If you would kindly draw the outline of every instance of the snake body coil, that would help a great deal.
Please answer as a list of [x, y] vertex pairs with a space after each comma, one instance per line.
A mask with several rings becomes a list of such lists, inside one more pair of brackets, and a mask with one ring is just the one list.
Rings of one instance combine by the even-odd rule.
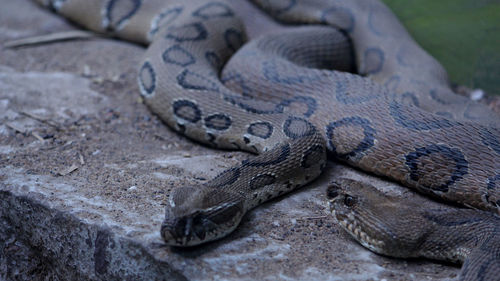
[[[498, 117], [480, 105], [452, 93], [448, 86], [446, 73], [438, 63], [417, 45], [389, 10], [377, 0], [256, 0], [252, 1], [279, 21], [297, 24], [302, 23], [329, 25], [302, 27], [278, 34], [264, 36], [241, 47], [246, 41], [245, 29], [230, 1], [93, 0], [89, 1], [70, 0], [62, 1], [37, 0], [70, 19], [92, 30], [149, 45], [139, 69], [138, 85], [147, 106], [172, 128], [190, 138], [213, 147], [248, 151], [257, 155], [221, 173], [213, 179], [201, 185], [178, 188], [171, 195], [161, 233], [167, 244], [179, 246], [195, 245], [223, 237], [234, 229], [248, 210], [267, 200], [306, 184], [316, 178], [325, 166], [327, 154], [362, 170], [389, 178], [427, 194], [476, 208], [496, 212], [500, 209], [500, 132], [498, 128]], [[361, 76], [340, 71], [356, 70]]]

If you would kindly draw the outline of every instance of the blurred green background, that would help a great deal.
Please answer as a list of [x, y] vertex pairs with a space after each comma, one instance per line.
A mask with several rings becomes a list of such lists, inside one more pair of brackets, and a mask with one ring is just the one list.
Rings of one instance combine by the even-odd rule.
[[500, 0], [383, 0], [399, 18], [419, 44], [441, 62], [448, 72], [451, 81], [473, 88], [480, 88], [491, 94], [500, 95]]

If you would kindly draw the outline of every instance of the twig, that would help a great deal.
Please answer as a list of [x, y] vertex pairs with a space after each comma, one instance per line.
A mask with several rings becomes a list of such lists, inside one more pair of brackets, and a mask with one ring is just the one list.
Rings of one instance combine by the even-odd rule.
[[80, 163], [82, 166], [86, 164], [85, 163], [83, 156], [80, 152], [78, 152], [78, 156], [79, 156]]
[[42, 142], [46, 141], [37, 133], [33, 131], [30, 133], [36, 138]]
[[20, 129], [20, 128], [13, 125], [9, 123], [5, 123], [6, 126], [9, 127], [15, 131], [23, 134], [26, 134], [26, 130], [24, 129]]
[[167, 138], [159, 134], [155, 133], [153, 135], [159, 139], [163, 141], [167, 140]]
[[74, 164], [71, 165], [71, 166], [66, 169], [62, 171], [58, 171], [57, 174], [61, 176], [64, 176], [69, 174], [78, 169], [78, 166]]
[[40, 122], [48, 125], [53, 127], [57, 130], [60, 131], [62, 130], [60, 126], [60, 125], [53, 121], [48, 119], [45, 119], [41, 117], [25, 111], [21, 111], [20, 114], [24, 115]]
[[321, 215], [323, 216], [309, 217], [296, 218], [298, 219], [296, 220], [312, 220], [325, 219], [329, 217], [325, 215]]

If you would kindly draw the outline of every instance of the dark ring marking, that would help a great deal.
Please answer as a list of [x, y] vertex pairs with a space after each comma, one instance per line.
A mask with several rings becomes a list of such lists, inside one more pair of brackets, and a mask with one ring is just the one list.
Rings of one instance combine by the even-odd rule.
[[429, 92], [430, 97], [434, 100], [441, 104], [446, 105], [452, 104], [451, 103], [447, 101], [440, 98], [438, 94], [436, 89], [431, 89]]
[[213, 68], [217, 70], [217, 72], [221, 70], [222, 64], [221, 60], [219, 57], [215, 52], [211, 51], [207, 51], [205, 54], [205, 57], [206, 59]]
[[[403, 103], [409, 106], [412, 106], [419, 107], [419, 101], [414, 93], [410, 92], [406, 92], [402, 94]], [[410, 102], [406, 102], [406, 104], [405, 101], [409, 101]]]
[[173, 103], [173, 111], [174, 113], [177, 117], [192, 123], [194, 123], [198, 122], [201, 118], [201, 111], [195, 103], [191, 101], [187, 100], [178, 100]]
[[237, 106], [248, 112], [255, 114], [271, 114], [278, 113], [275, 109], [271, 110], [263, 110], [249, 105], [241, 101], [245, 99], [240, 96], [237, 96], [225, 94], [223, 98], [225, 101]]
[[226, 85], [230, 82], [238, 85], [240, 89], [233, 89], [238, 92], [243, 96], [246, 97], [251, 97], [252, 89], [246, 84], [245, 80], [240, 73], [235, 72], [227, 73], [227, 71], [221, 79], [221, 82]]
[[249, 186], [251, 190], [255, 190], [268, 185], [272, 184], [276, 182], [276, 177], [272, 175], [266, 174], [261, 174], [254, 177], [250, 180]]
[[224, 114], [213, 114], [204, 118], [205, 126], [210, 129], [219, 130], [219, 131], [228, 129], [231, 125], [232, 121], [231, 121], [230, 117]]
[[234, 15], [234, 14], [230, 7], [223, 3], [217, 2], [211, 2], [202, 6], [195, 11], [194, 11], [192, 15], [200, 18], [206, 20], [214, 18], [229, 17], [235, 16]]
[[[144, 96], [152, 95], [156, 87], [156, 75], [154, 70], [150, 63], [147, 60], [142, 66], [139, 72], [139, 88], [145, 90], [140, 93]], [[148, 84], [145, 80], [146, 78], [150, 81], [149, 85], [145, 85]], [[149, 76], [147, 77], [143, 76], [145, 75]]]
[[301, 160], [301, 166], [305, 168], [309, 168], [318, 162], [316, 158], [313, 156], [317, 156], [319, 154], [324, 154], [324, 148], [322, 145], [316, 144], [307, 149], [304, 153]]
[[456, 182], [462, 179], [464, 175], [468, 174], [468, 162], [460, 150], [455, 148], [451, 148], [447, 146], [440, 144], [434, 144], [424, 147], [416, 148], [415, 151], [410, 153], [405, 156], [406, 162], [405, 161], [406, 166], [410, 169], [410, 179], [418, 182], [420, 178], [419, 171], [419, 159], [424, 156], [429, 156], [429, 155], [437, 153], [442, 155], [446, 158], [451, 159], [455, 162], [455, 169], [450, 176], [449, 180], [439, 186], [424, 186], [424, 188], [429, 189], [435, 191], [443, 192], [447, 192], [450, 186]]
[[213, 91], [218, 92], [219, 88], [217, 84], [210, 79], [204, 76], [186, 69], [180, 73], [177, 77], [177, 81], [179, 85], [183, 87], [184, 89], [201, 90]]
[[[315, 126], [305, 119], [293, 116], [290, 116], [284, 123], [283, 127], [283, 131], [285, 135], [292, 139], [296, 139], [304, 137], [313, 135], [316, 131], [316, 130]], [[304, 130], [297, 130], [297, 128], [302, 129]]]
[[155, 35], [158, 31], [161, 26], [167, 26], [173, 22], [182, 12], [183, 11], [183, 7], [174, 7], [176, 8], [169, 9], [161, 13], [156, 17], [153, 20], [151, 25], [152, 27], [149, 33], [151, 35]]
[[183, 48], [178, 45], [174, 45], [167, 49], [162, 55], [163, 60], [166, 64], [167, 63], [178, 65], [184, 67], [188, 66], [196, 62], [196, 61], [193, 55], [189, 52]]
[[348, 105], [355, 104], [359, 104], [372, 100], [378, 96], [374, 95], [371, 91], [365, 91], [365, 93], [361, 95], [359, 91], [354, 93], [350, 91], [347, 91], [347, 87], [344, 83], [340, 82], [337, 82], [335, 94], [338, 101]]
[[245, 39], [243, 34], [239, 30], [232, 28], [228, 28], [224, 33], [224, 38], [227, 46], [231, 51], [236, 52], [241, 46], [244, 43]]
[[377, 73], [382, 70], [385, 58], [383, 51], [379, 48], [375, 47], [371, 47], [371, 48], [366, 49], [364, 53], [363, 65], [363, 74], [368, 75]]
[[240, 170], [238, 167], [234, 167], [227, 170], [226, 170], [219, 174], [213, 179], [207, 183], [205, 185], [209, 187], [221, 187], [232, 184], [237, 181], [240, 176]]
[[280, 74], [278, 68], [278, 64], [274, 58], [269, 60], [265, 60], [262, 64], [262, 72], [264, 77], [269, 81], [280, 84], [294, 85], [295, 84], [302, 84], [308, 82], [312, 82], [320, 80], [321, 78], [320, 76], [316, 75], [313, 76], [305, 74], [298, 74], [294, 73], [294, 75], [290, 75], [288, 76]]
[[317, 106], [317, 103], [315, 99], [311, 97], [303, 96], [295, 96], [289, 99], [285, 99], [279, 103], [276, 107], [276, 112], [279, 113], [283, 113], [284, 111], [284, 107], [288, 107], [289, 106], [293, 103], [302, 103], [306, 105], [307, 106], [307, 110], [304, 114], [303, 113], [304, 117], [309, 117], [313, 115], [316, 110]]
[[[417, 131], [439, 129], [452, 127], [461, 124], [455, 121], [451, 121], [445, 118], [440, 118], [436, 115], [432, 115], [428, 113], [424, 115], [418, 111], [411, 111], [410, 107], [402, 105], [393, 101], [389, 106], [391, 116], [393, 117], [397, 124], [408, 129]], [[421, 117], [421, 120], [412, 119], [404, 113], [409, 114], [413, 114], [413, 116]]]
[[[380, 37], [383, 37], [384, 35], [382, 31], [377, 30], [375, 24], [373, 22], [374, 18], [373, 13], [374, 15], [374, 9], [372, 8], [369, 13], [368, 20], [368, 26], [371, 31], [376, 35]], [[378, 15], [379, 17], [381, 16], [379, 15]]]
[[[243, 166], [260, 167], [265, 167], [271, 165], [277, 164], [286, 160], [288, 157], [290, 153], [290, 147], [289, 143], [284, 145], [273, 149], [266, 154], [270, 155], [276, 157], [269, 157], [272, 159], [265, 159], [262, 161], [257, 161], [257, 159], [248, 160], [244, 160], [242, 163]], [[276, 154], [277, 151], [280, 154], [276, 155], [272, 154]]]
[[483, 144], [487, 145], [489, 147], [496, 152], [496, 154], [500, 155], [500, 131], [498, 130], [494, 130], [493, 128], [489, 128], [483, 127], [480, 132], [480, 134]]
[[401, 83], [401, 78], [397, 75], [392, 75], [384, 84], [384, 86], [388, 88], [391, 91], [396, 91], [396, 90], [399, 86], [400, 81]]
[[141, 5], [141, 0], [127, 0], [133, 4], [132, 8], [125, 14], [121, 17], [117, 19], [113, 19], [113, 14], [112, 16], [113, 11], [116, 7], [117, 3], [124, 0], [112, 0], [108, 2], [108, 3], [105, 10], [105, 17], [108, 22], [107, 27], [106, 25], [106, 30], [111, 31], [113, 31], [121, 28], [122, 23], [123, 24], [133, 16], [139, 9]]
[[268, 122], [257, 122], [250, 124], [250, 125], [247, 130], [249, 134], [260, 138], [265, 139], [269, 138], [272, 134], [273, 130], [273, 126]]
[[176, 27], [169, 28], [169, 32], [166, 36], [167, 39], [172, 39], [178, 42], [193, 41], [205, 40], [209, 36], [207, 31], [201, 22], [196, 22]]
[[354, 17], [352, 13], [349, 9], [342, 7], [331, 7], [322, 11], [321, 16], [321, 22], [329, 24], [333, 24], [349, 34], [354, 28], [355, 22]]
[[296, 0], [289, 0], [287, 1], [289, 2], [284, 5], [280, 5], [283, 7], [275, 7], [275, 5], [271, 4], [269, 0], [263, 0], [265, 1], [260, 0], [262, 1], [257, 1], [262, 8], [266, 11], [272, 15], [278, 16], [279, 15], [287, 12], [293, 8], [296, 4]]
[[[332, 151], [334, 156], [340, 159], [346, 160], [352, 157], [355, 157], [358, 153], [362, 153], [372, 147], [375, 139], [376, 131], [371, 125], [370, 121], [366, 119], [356, 116], [352, 117], [347, 117], [340, 120], [329, 123], [326, 127], [326, 134], [328, 142], [328, 148]], [[336, 147], [333, 140], [334, 134], [334, 130], [343, 126], [359, 126], [363, 129], [363, 133], [364, 137], [359, 143], [356, 148], [349, 152], [345, 153], [339, 153], [336, 151]]]
[[243, 97], [239, 96], [229, 95], [224, 95], [224, 100], [245, 110], [248, 112], [255, 114], [278, 114], [284, 112], [284, 108], [295, 102], [300, 102], [305, 104], [308, 108], [304, 114], [305, 118], [311, 116], [315, 111], [317, 106], [316, 102], [313, 98], [302, 96], [296, 96], [289, 99], [285, 99], [274, 107], [273, 109], [269, 110], [261, 109], [254, 106], [248, 104], [244, 102], [245, 99], [249, 101], [248, 96]]

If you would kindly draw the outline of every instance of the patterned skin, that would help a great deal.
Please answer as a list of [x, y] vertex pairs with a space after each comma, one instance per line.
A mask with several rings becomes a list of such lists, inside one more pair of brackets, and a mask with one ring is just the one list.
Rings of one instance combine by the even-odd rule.
[[218, 148], [243, 150], [257, 155], [202, 184], [177, 188], [171, 195], [161, 233], [166, 243], [176, 246], [191, 246], [221, 238], [235, 229], [246, 212], [265, 201], [309, 183], [320, 175], [325, 166], [327, 154], [362, 170], [389, 178], [427, 194], [457, 203], [492, 212], [499, 212], [500, 206], [500, 135], [498, 117], [482, 106], [452, 93], [448, 86], [446, 73], [438, 63], [417, 45], [387, 7], [377, 0], [253, 0], [255, 4], [278, 20], [295, 24], [320, 24], [329, 26], [302, 27], [277, 34], [264, 36], [243, 46], [247, 39], [245, 28], [230, 1], [96, 0], [37, 0], [62, 15], [92, 30], [148, 45], [138, 76], [139, 89], [148, 107], [173, 129], [198, 142]]
[[429, 208], [418, 203], [387, 196], [368, 184], [347, 179], [338, 179], [331, 183], [327, 190], [331, 210], [339, 224], [356, 240], [369, 249], [377, 253], [394, 257], [413, 258], [422, 257], [464, 264], [460, 273], [460, 280], [497, 280], [500, 273], [500, 217], [492, 213], [478, 210], [453, 208], [449, 207]]

